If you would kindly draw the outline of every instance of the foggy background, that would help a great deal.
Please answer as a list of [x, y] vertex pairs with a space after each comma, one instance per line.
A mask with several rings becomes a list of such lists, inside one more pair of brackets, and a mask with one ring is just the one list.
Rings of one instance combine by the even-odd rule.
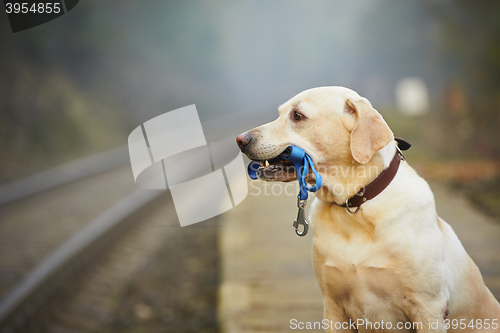
[[[498, 156], [498, 84], [500, 33], [498, 18], [500, 7], [495, 1], [476, 3], [465, 1], [398, 1], [394, 0], [316, 1], [312, 4], [300, 1], [213, 1], [209, 2], [153, 1], [147, 3], [132, 1], [80, 2], [77, 10], [44, 25], [15, 34], [11, 33], [6, 15], [2, 19], [0, 41], [2, 47], [1, 78], [0, 84], [2, 179], [7, 180], [71, 158], [123, 144], [128, 133], [135, 125], [169, 110], [196, 103], [203, 122], [238, 112], [262, 112], [247, 128], [260, 124], [276, 116], [276, 107], [300, 91], [316, 86], [339, 85], [351, 88], [368, 98], [383, 113], [395, 109], [395, 85], [404, 77], [420, 77], [427, 86], [432, 106], [430, 113], [449, 113], [459, 122], [467, 117], [467, 146], [484, 156]], [[457, 140], [457, 133], [449, 132], [451, 142]]]

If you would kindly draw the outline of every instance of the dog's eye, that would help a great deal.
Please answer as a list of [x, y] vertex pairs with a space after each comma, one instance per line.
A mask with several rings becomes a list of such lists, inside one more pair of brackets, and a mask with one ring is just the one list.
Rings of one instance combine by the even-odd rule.
[[303, 119], [304, 117], [305, 116], [297, 111], [293, 111], [293, 118], [295, 121], [299, 121]]

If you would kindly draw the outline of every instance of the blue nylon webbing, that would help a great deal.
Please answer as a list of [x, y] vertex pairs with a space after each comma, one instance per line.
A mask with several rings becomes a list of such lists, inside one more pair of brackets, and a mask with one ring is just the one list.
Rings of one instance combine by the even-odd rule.
[[[315, 169], [311, 158], [307, 155], [303, 149], [295, 146], [289, 146], [287, 151], [291, 154], [281, 154], [278, 158], [283, 160], [287, 160], [293, 163], [297, 173], [300, 191], [297, 197], [301, 200], [306, 200], [308, 197], [308, 192], [315, 192], [321, 188], [322, 184], [322, 177]], [[255, 180], [257, 178], [257, 170], [260, 166], [260, 163], [252, 161], [248, 166], [247, 170], [250, 178]], [[308, 187], [305, 179], [310, 169], [313, 171], [317, 182], [312, 186]]]

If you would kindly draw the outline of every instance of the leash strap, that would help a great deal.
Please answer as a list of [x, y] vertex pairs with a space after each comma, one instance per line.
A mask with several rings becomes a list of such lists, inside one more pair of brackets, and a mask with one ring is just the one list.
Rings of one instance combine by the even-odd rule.
[[[322, 176], [317, 171], [314, 166], [312, 159], [307, 155], [303, 149], [295, 146], [289, 146], [283, 153], [278, 156], [279, 159], [291, 162], [295, 166], [299, 184], [299, 193], [297, 197], [297, 202], [298, 212], [297, 217], [293, 224], [297, 235], [300, 236], [304, 236], [308, 233], [309, 225], [305, 218], [305, 214], [304, 209], [306, 205], [308, 197], [308, 192], [315, 192], [319, 190], [323, 183]], [[257, 173], [261, 163], [252, 161], [248, 166], [247, 171], [250, 178], [254, 180], [258, 178]], [[312, 170], [315, 176], [315, 184], [312, 186], [307, 186], [306, 178], [309, 170]], [[300, 227], [302, 225], [303, 229], [300, 232]]]
[[[299, 190], [298, 198], [301, 200], [308, 200], [308, 192], [314, 192], [318, 191], [321, 187], [323, 181], [321, 176], [316, 170], [313, 163], [311, 158], [306, 154], [304, 150], [298, 147], [294, 146], [289, 146], [288, 148], [289, 154], [281, 154], [279, 158], [292, 162], [294, 165], [297, 173], [300, 191]], [[305, 179], [310, 169], [312, 170], [315, 176], [316, 180], [315, 185], [308, 187]]]
[[254, 180], [258, 179], [257, 172], [258, 168], [260, 167], [260, 163], [258, 162], [252, 161], [248, 164], [247, 171], [247, 172], [249, 176], [252, 180]]
[[[297, 173], [300, 191], [297, 197], [301, 200], [308, 200], [308, 192], [316, 192], [321, 188], [323, 181], [321, 176], [315, 168], [311, 158], [307, 155], [303, 149], [295, 146], [289, 146], [283, 153], [278, 156], [279, 159], [286, 160], [293, 163]], [[252, 161], [247, 167], [247, 171], [250, 178], [254, 180], [258, 179], [257, 172], [261, 163]], [[316, 180], [315, 184], [309, 188], [305, 179], [310, 169], [312, 170], [315, 176]]]

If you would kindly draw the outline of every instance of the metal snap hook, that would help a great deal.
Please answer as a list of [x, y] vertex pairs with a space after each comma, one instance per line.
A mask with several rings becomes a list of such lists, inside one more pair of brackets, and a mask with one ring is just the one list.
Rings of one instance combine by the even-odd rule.
[[[296, 234], [301, 237], [306, 235], [308, 233], [309, 227], [308, 223], [305, 218], [305, 214], [304, 210], [306, 203], [307, 205], [307, 200], [300, 200], [300, 198], [299, 197], [297, 201], [298, 211], [297, 218], [294, 222], [293, 225], [295, 228]], [[303, 225], [303, 229], [301, 232], [299, 229], [299, 225]]]
[[[295, 228], [296, 233], [297, 235], [302, 237], [306, 235], [307, 235], [309, 229], [309, 225], [307, 221], [305, 220], [299, 222], [296, 220], [293, 225]], [[301, 232], [299, 229], [299, 225], [300, 223], [303, 227], [303, 229]]]

